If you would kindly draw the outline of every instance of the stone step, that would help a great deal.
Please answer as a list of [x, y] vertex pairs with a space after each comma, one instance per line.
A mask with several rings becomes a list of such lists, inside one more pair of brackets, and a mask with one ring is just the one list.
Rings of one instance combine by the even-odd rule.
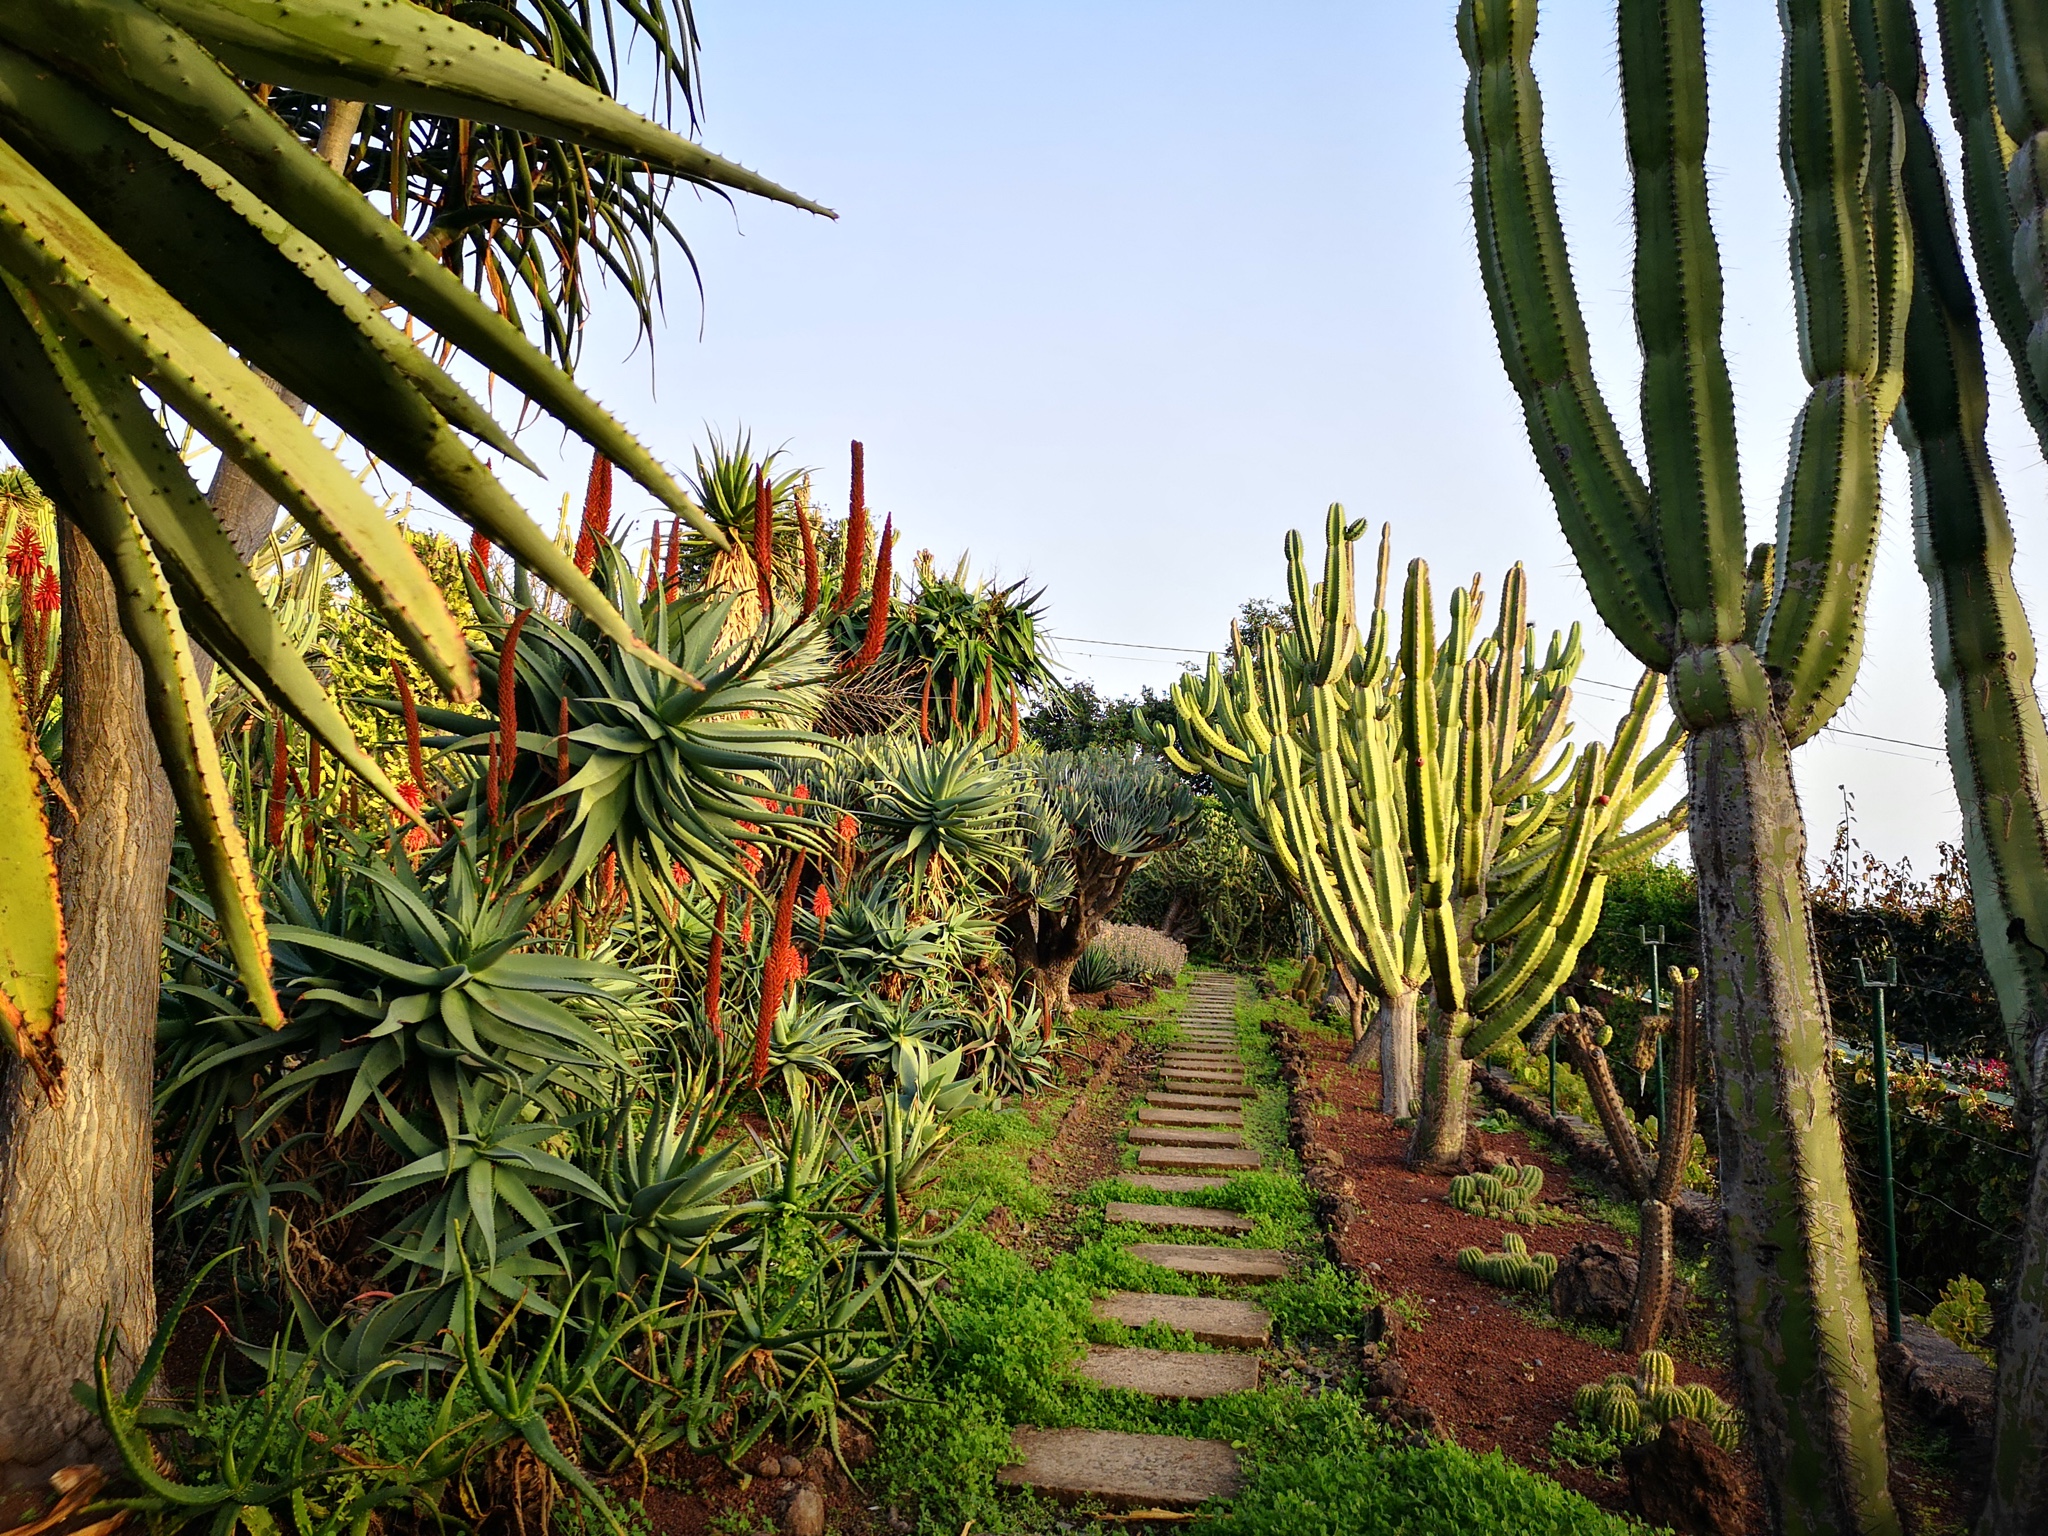
[[1144, 1348], [1092, 1345], [1078, 1369], [1082, 1375], [1104, 1386], [1121, 1388], [1164, 1399], [1202, 1399], [1258, 1390], [1259, 1362], [1257, 1355], [1182, 1352]]
[[1253, 1221], [1236, 1213], [1204, 1207], [1171, 1206], [1112, 1201], [1105, 1206], [1105, 1217], [1109, 1222], [1162, 1227], [1177, 1227], [1243, 1233], [1253, 1230]]
[[1253, 1149], [1243, 1148], [1181, 1146], [1144, 1146], [1138, 1152], [1139, 1169], [1201, 1169], [1256, 1170], [1262, 1166], [1261, 1154]]
[[1190, 1175], [1137, 1172], [1123, 1172], [1117, 1175], [1121, 1182], [1137, 1188], [1153, 1190], [1162, 1193], [1185, 1193], [1200, 1192], [1225, 1188], [1229, 1182], [1227, 1178]]
[[1137, 1117], [1141, 1123], [1189, 1126], [1241, 1126], [1243, 1113], [1237, 1109], [1224, 1110], [1169, 1108], [1157, 1108], [1145, 1103], [1138, 1108]]
[[1214, 1276], [1229, 1279], [1255, 1281], [1285, 1277], [1291, 1271], [1286, 1256], [1278, 1250], [1228, 1248], [1198, 1244], [1143, 1243], [1127, 1245], [1126, 1251], [1132, 1256], [1181, 1274]]
[[1242, 1061], [1233, 1053], [1174, 1053], [1162, 1058], [1161, 1071], [1199, 1075], [1223, 1075], [1242, 1080], [1244, 1070]]
[[1192, 1147], [1240, 1147], [1245, 1144], [1241, 1132], [1202, 1127], [1141, 1125], [1129, 1131], [1128, 1136], [1133, 1143]]
[[1222, 1072], [1213, 1070], [1176, 1067], [1161, 1070], [1161, 1080], [1166, 1086], [1184, 1091], [1189, 1088], [1206, 1089], [1223, 1092], [1241, 1092], [1245, 1085], [1245, 1074], [1241, 1072]]
[[1243, 1094], [1187, 1093], [1165, 1092], [1155, 1090], [1147, 1094], [1145, 1103], [1152, 1106], [1190, 1110], [1205, 1110], [1240, 1113]]
[[1023, 1461], [997, 1470], [997, 1481], [1007, 1486], [1031, 1488], [1063, 1503], [1090, 1498], [1115, 1508], [1185, 1509], [1235, 1494], [1241, 1486], [1237, 1453], [1224, 1441], [1082, 1429], [1043, 1430], [1018, 1427], [1012, 1434], [1013, 1448]]
[[1224, 1298], [1171, 1296], [1117, 1291], [1092, 1303], [1093, 1316], [1135, 1328], [1157, 1321], [1213, 1346], [1253, 1349], [1264, 1348], [1270, 1340], [1271, 1316], [1263, 1309], [1247, 1302]]
[[1228, 1082], [1174, 1073], [1162, 1075], [1161, 1086], [1164, 1096], [1194, 1096], [1239, 1101], [1257, 1096], [1255, 1092], [1246, 1090], [1241, 1084], [1234, 1086]]

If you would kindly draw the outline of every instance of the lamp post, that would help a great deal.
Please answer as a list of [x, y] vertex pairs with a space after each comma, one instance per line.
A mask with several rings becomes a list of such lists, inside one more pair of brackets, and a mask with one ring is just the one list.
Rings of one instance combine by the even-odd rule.
[[1873, 977], [1860, 954], [1855, 961], [1860, 985], [1873, 994], [1873, 1044], [1878, 1116], [1882, 1218], [1890, 1338], [1899, 1340], [1901, 1332], [1900, 1290], [1896, 1230], [1892, 1136], [1888, 1079], [1888, 1044], [1886, 1034], [1886, 990], [1898, 983], [1896, 956], [1886, 956], [1884, 974]]

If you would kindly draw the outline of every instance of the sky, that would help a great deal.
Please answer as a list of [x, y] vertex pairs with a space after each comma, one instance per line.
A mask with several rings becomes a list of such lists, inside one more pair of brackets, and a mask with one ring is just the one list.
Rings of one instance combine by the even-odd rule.
[[[1524, 562], [1539, 626], [1587, 625], [1581, 733], [1608, 731], [1638, 667], [1601, 629], [1556, 522], [1495, 349], [1473, 251], [1452, 4], [1396, 0], [1240, 5], [1132, 0], [996, 5], [700, 0], [705, 144], [837, 210], [836, 222], [762, 202], [676, 201], [703, 278], [701, 302], [682, 261], [671, 261], [666, 317], [651, 346], [635, 340], [623, 303], [601, 303], [578, 376], [671, 462], [685, 465], [706, 428], [741, 425], [818, 471], [819, 500], [843, 511], [848, 440], [865, 441], [870, 506], [895, 514], [902, 545], [1041, 587], [1063, 667], [1111, 695], [1167, 685], [1248, 598], [1283, 595], [1282, 537], [1296, 527], [1315, 541], [1328, 503], [1394, 527], [1396, 562], [1425, 557], [1439, 589]], [[1806, 387], [1797, 364], [1776, 123], [1780, 36], [1772, 0], [1710, 0], [1711, 166], [1751, 541], [1771, 536], [1790, 425]], [[1904, 458], [1887, 446], [1884, 520], [1862, 676], [1846, 709], [1795, 761], [1816, 857], [1852, 795], [1863, 846], [1924, 871], [1959, 826], [1930, 661], [1925, 590], [1913, 564]], [[1609, 404], [1632, 434], [1638, 373], [1628, 293], [1631, 244], [1610, 3], [1558, 0], [1546, 7], [1536, 60], [1575, 270]], [[2043, 470], [1994, 341], [1994, 447], [2018, 530], [2021, 592], [2044, 614]], [[552, 479], [520, 487], [536, 508], [581, 490], [584, 454], [540, 428], [526, 438]]]

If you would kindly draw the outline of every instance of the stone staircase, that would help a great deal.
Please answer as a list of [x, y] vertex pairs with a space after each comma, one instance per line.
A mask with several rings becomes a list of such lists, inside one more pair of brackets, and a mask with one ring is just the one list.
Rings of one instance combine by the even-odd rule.
[[[1160, 1068], [1161, 1089], [1147, 1094], [1129, 1136], [1138, 1149], [1139, 1171], [1122, 1174], [1125, 1183], [1167, 1194], [1221, 1189], [1229, 1174], [1259, 1169], [1262, 1156], [1243, 1140], [1243, 1103], [1250, 1098], [1234, 1015], [1240, 987], [1232, 977], [1211, 973], [1198, 978], [1179, 1024], [1184, 1042], [1170, 1049]], [[1238, 1455], [1225, 1441], [1089, 1430], [1018, 1428], [1012, 1438], [1023, 1463], [1002, 1469], [999, 1480], [1065, 1501], [1089, 1499], [1121, 1509], [1186, 1509], [1238, 1491]], [[1270, 1342], [1271, 1319], [1264, 1309], [1246, 1300], [1121, 1292], [1095, 1301], [1094, 1316], [1135, 1328], [1158, 1321], [1226, 1354], [1092, 1345], [1077, 1369], [1092, 1380], [1162, 1398], [1195, 1399], [1257, 1389], [1260, 1350]], [[1289, 1266], [1282, 1252], [1192, 1242], [1131, 1243], [1130, 1254], [1176, 1273], [1251, 1283], [1285, 1276]], [[1251, 1220], [1221, 1209], [1119, 1201], [1105, 1207], [1109, 1222], [1175, 1231], [1240, 1235], [1253, 1229]]]

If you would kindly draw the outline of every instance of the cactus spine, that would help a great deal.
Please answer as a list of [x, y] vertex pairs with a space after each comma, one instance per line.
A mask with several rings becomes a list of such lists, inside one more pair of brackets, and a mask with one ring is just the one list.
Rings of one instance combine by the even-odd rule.
[[1782, 1530], [1896, 1532], [1871, 1322], [1827, 1058], [1828, 1018], [1808, 924], [1802, 823], [1789, 751], [1824, 724], [1854, 681], [1877, 524], [1877, 448], [1898, 395], [1911, 262], [1902, 222], [1898, 109], [1886, 90], [1865, 91], [1852, 42], [1848, 0], [1785, 0], [1781, 148], [1796, 221], [1792, 251], [1802, 363], [1811, 388], [1795, 425], [1774, 550], [1746, 562], [1730, 388], [1721, 349], [1718, 256], [1706, 205], [1706, 60], [1699, 0], [1617, 0], [1624, 121], [1635, 192], [1635, 309], [1643, 352], [1642, 411], [1648, 480], [1633, 465], [1595, 382], [1542, 140], [1540, 96], [1530, 62], [1535, 0], [1461, 0], [1458, 35], [1470, 70], [1466, 119], [1480, 260], [1502, 354], [1564, 529], [1604, 620], [1645, 665], [1669, 672], [1672, 706], [1685, 726], [1710, 1038], [1720, 1098], [1721, 1168], [1739, 1359], [1755, 1418], [1766, 1496]]

